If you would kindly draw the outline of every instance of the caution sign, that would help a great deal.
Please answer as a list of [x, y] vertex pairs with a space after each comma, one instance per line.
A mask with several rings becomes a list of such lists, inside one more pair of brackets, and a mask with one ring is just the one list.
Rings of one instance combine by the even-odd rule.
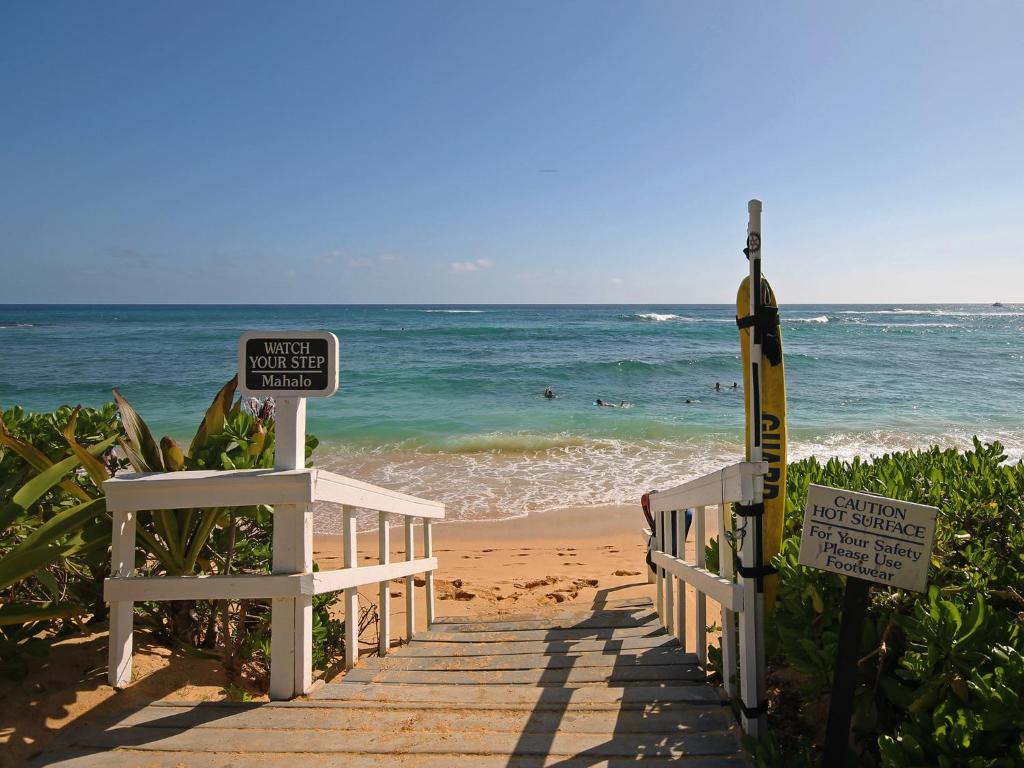
[[893, 587], [922, 592], [926, 591], [928, 567], [933, 547], [937, 508], [864, 493], [815, 485], [809, 485], [798, 562], [803, 565]]
[[252, 331], [243, 334], [239, 346], [239, 378], [242, 391], [246, 394], [256, 396], [299, 397], [330, 397], [338, 389], [338, 339], [333, 333], [321, 331]]

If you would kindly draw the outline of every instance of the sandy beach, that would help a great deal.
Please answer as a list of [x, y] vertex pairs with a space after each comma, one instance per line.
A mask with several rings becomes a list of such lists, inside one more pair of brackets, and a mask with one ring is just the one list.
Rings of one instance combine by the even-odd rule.
[[[648, 584], [640, 529], [644, 522], [639, 506], [574, 507], [504, 521], [437, 524], [434, 529], [434, 549], [439, 561], [436, 582], [438, 616], [532, 612], [549, 606], [590, 605], [597, 599], [653, 596], [653, 585]], [[5, 682], [0, 686], [4, 714], [0, 726], [0, 766], [15, 766], [53, 742], [62, 729], [107, 722], [128, 710], [158, 699], [187, 701], [227, 699], [228, 680], [218, 660], [191, 655], [156, 644], [144, 628], [136, 632], [133, 685], [119, 694], [105, 683], [107, 638], [105, 630], [56, 642], [49, 656], [20, 684]], [[338, 536], [317, 536], [315, 557], [323, 570], [341, 566], [343, 544]], [[392, 641], [401, 642], [405, 634], [405, 580], [392, 583]], [[377, 533], [372, 531], [359, 535], [359, 564], [377, 563]], [[361, 635], [361, 655], [376, 654], [376, 629], [372, 625]], [[392, 558], [404, 558], [402, 529], [392, 528]], [[424, 589], [417, 588], [417, 629], [424, 629]], [[378, 603], [376, 587], [363, 589], [360, 606]], [[422, 529], [416, 528], [417, 555], [422, 556]], [[254, 701], [266, 698], [253, 690]]]

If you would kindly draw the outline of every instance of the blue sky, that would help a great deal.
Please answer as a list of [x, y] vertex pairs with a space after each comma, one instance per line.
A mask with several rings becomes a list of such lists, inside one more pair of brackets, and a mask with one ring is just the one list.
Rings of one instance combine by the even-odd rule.
[[764, 199], [764, 266], [783, 302], [1024, 301], [1020, 219], [1024, 202], [1024, 3], [986, 2], [747, 2], [140, 3], [6, 2], [0, 10], [0, 302], [729, 302], [745, 266], [742, 254], [748, 197]]

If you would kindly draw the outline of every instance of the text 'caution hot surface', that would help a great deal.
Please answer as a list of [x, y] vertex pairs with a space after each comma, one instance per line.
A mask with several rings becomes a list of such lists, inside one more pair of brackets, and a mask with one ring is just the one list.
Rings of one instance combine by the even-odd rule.
[[811, 485], [808, 493], [799, 558], [801, 564], [894, 587], [923, 591], [926, 587], [928, 566], [932, 550], [937, 508], [862, 493]]

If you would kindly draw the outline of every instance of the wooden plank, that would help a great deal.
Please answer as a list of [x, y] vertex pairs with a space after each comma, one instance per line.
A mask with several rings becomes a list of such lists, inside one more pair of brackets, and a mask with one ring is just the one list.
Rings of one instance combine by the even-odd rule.
[[309, 503], [313, 501], [313, 470], [305, 469], [285, 470], [254, 469], [250, 470], [198, 470], [162, 473], [124, 473], [103, 483], [108, 509], [125, 511], [159, 509], [181, 509], [201, 507], [223, 507]]
[[477, 685], [473, 686], [440, 684], [433, 686], [411, 685], [374, 685], [362, 683], [343, 682], [326, 685], [311, 695], [309, 701], [315, 703], [324, 700], [366, 701], [410, 704], [427, 703], [441, 703], [505, 708], [523, 706], [535, 709], [572, 707], [574, 709], [611, 707], [629, 709], [666, 706], [675, 703], [710, 705], [721, 706], [725, 701], [721, 689], [707, 685], [605, 687], [546, 688], [510, 685]]
[[116, 577], [104, 579], [104, 599], [109, 602], [128, 600], [141, 601], [243, 599], [267, 599], [277, 597], [296, 597], [302, 594], [313, 594], [313, 574], [239, 574], [235, 575], [206, 575], [175, 577], [170, 576], [125, 578]]
[[502, 670], [525, 669], [561, 669], [591, 667], [609, 670], [620, 667], [677, 664], [693, 666], [698, 663], [696, 655], [683, 653], [677, 646], [658, 649], [651, 649], [636, 653], [520, 654], [459, 656], [405, 656], [397, 653], [383, 659], [378, 657], [365, 659], [359, 668], [401, 670]]
[[528, 709], [488, 710], [454, 708], [422, 710], [411, 708], [382, 708], [369, 704], [342, 713], [332, 708], [295, 708], [240, 704], [234, 707], [175, 707], [171, 706], [147, 707], [128, 715], [116, 723], [114, 727], [135, 726], [180, 730], [194, 728], [291, 730], [302, 729], [379, 732], [416, 729], [422, 731], [548, 733], [557, 732], [604, 734], [673, 734], [685, 731], [726, 731], [734, 722], [732, 714], [723, 707], [694, 706], [670, 710], [633, 710], [622, 712], [615, 710], [564, 711], [548, 710], [536, 713]]
[[445, 515], [445, 507], [443, 503], [416, 497], [376, 486], [322, 469], [315, 469], [314, 494], [316, 500], [363, 508], [411, 517], [443, 519]]
[[741, 462], [692, 480], [650, 496], [650, 512], [656, 516], [658, 512], [663, 512], [740, 501], [748, 504], [752, 499], [753, 477], [763, 475], [767, 472], [767, 462]]
[[393, 683], [431, 685], [441, 684], [454, 685], [519, 685], [556, 686], [580, 684], [625, 685], [639, 682], [651, 684], [664, 683], [700, 682], [706, 681], [706, 674], [703, 669], [692, 665], [666, 664], [629, 667], [590, 667], [557, 669], [465, 670], [440, 670], [418, 671], [413, 670], [356, 668], [345, 674], [345, 680], [353, 682]]
[[422, 732], [418, 730], [387, 733], [348, 732], [342, 740], [336, 732], [301, 729], [290, 730], [290, 738], [282, 738], [280, 731], [256, 729], [237, 730], [214, 728], [196, 728], [184, 731], [140, 726], [131, 728], [83, 729], [75, 740], [78, 746], [113, 748], [124, 745], [140, 751], [151, 750], [170, 751], [178, 749], [196, 752], [232, 752], [240, 755], [271, 752], [299, 754], [306, 753], [332, 753], [390, 755], [396, 753], [410, 755], [428, 754], [503, 755], [572, 756], [584, 753], [595, 758], [608, 757], [634, 757], [638, 754], [666, 757], [674, 756], [735, 754], [739, 746], [734, 732], [684, 732], [667, 736], [663, 734], [648, 735], [584, 734], [564, 733], [548, 734]]
[[374, 584], [404, 577], [411, 581], [412, 575], [437, 569], [437, 558], [422, 558], [417, 560], [390, 563], [386, 565], [375, 565], [316, 572], [312, 574], [314, 595]]
[[[598, 608], [556, 609], [527, 612], [502, 612], [474, 614], [471, 619], [473, 623], [482, 623], [533, 620], [556, 620], [579, 619], [595, 616], [635, 615], [652, 612], [653, 602], [646, 597], [633, 604], [604, 606]], [[467, 616], [440, 616], [435, 618], [435, 623], [439, 625], [460, 624], [467, 622]]]
[[661, 627], [643, 626], [639, 627], [581, 629], [529, 630], [506, 632], [452, 632], [432, 630], [414, 634], [413, 640], [424, 642], [460, 642], [464, 643], [477, 642], [559, 641], [572, 640], [608, 640], [641, 637], [672, 637]]
[[457, 656], [523, 654], [590, 653], [613, 654], [623, 652], [657, 648], [679, 647], [678, 640], [665, 634], [652, 637], [645, 637], [599, 640], [496, 642], [473, 642], [453, 643], [416, 641], [391, 652], [397, 656]]
[[[555, 756], [545, 758], [536, 756], [470, 755], [447, 753], [432, 755], [388, 755], [386, 765], [390, 768], [557, 768], [662, 768], [681, 764], [686, 768], [749, 768], [753, 764], [741, 754], [732, 755], [689, 757], [685, 756], [669, 757], [604, 758]], [[143, 751], [119, 749], [110, 751], [99, 749], [78, 748], [39, 756], [30, 764], [36, 768], [43, 766], [59, 766], [63, 768], [240, 768], [238, 756], [232, 753], [148, 750]], [[334, 753], [317, 755], [305, 763], [320, 768], [381, 768], [380, 755]], [[296, 761], [295, 755], [278, 753], [247, 753], [243, 761], [246, 768], [294, 768]]]
[[636, 613], [622, 611], [615, 613], [588, 614], [581, 617], [570, 617], [560, 618], [554, 617], [501, 621], [458, 623], [446, 623], [438, 627], [447, 632], [507, 632], [538, 629], [553, 630], [636, 627], [648, 627], [655, 628], [659, 626], [657, 613], [651, 612]]

